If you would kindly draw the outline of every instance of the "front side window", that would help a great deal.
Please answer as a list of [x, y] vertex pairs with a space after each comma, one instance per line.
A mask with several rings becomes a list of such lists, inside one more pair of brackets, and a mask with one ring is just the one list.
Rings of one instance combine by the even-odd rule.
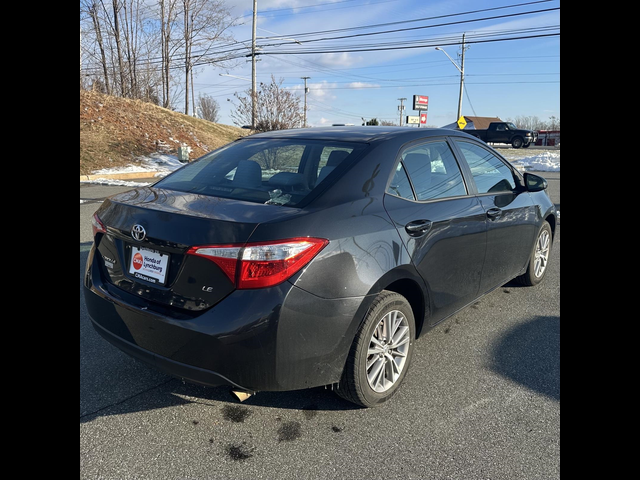
[[254, 138], [241, 140], [210, 153], [183, 167], [154, 185], [155, 187], [253, 202], [292, 206], [297, 206], [335, 169], [344, 162], [355, 157], [366, 148], [367, 144], [296, 139], [262, 139]]
[[499, 158], [490, 151], [479, 145], [456, 139], [455, 142], [460, 149], [470, 169], [478, 190], [480, 194], [488, 193], [511, 192], [516, 189], [516, 184], [512, 170]]
[[418, 201], [429, 200], [466, 195], [467, 191], [458, 165], [449, 146], [445, 140], [441, 140], [407, 148], [402, 155], [402, 164], [412, 183], [415, 191], [415, 195]]

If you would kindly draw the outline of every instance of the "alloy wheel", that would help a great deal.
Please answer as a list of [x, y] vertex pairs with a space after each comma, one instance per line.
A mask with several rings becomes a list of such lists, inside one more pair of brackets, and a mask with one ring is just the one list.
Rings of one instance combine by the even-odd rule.
[[550, 250], [550, 234], [547, 230], [543, 230], [540, 234], [537, 241], [535, 253], [534, 266], [534, 273], [537, 278], [540, 278], [543, 274], [547, 266]]
[[398, 379], [405, 365], [410, 343], [410, 331], [408, 322], [404, 315], [399, 310], [392, 310], [383, 317], [374, 330], [369, 343], [366, 367], [367, 379], [370, 387], [377, 393], [381, 393], [390, 389]]

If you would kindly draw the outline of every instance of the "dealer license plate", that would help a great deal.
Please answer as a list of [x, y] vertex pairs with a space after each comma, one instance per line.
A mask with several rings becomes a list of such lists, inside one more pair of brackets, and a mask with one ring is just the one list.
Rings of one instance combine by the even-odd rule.
[[166, 281], [166, 277], [169, 263], [169, 255], [155, 250], [136, 246], [132, 246], [131, 259], [129, 273], [135, 277], [148, 282], [164, 285]]

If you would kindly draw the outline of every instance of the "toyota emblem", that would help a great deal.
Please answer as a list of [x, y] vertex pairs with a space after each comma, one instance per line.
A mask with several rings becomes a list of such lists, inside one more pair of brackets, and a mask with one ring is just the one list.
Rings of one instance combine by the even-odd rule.
[[145, 239], [146, 235], [146, 232], [143, 226], [138, 224], [134, 224], [131, 230], [131, 235], [133, 239], [137, 241], [141, 241]]

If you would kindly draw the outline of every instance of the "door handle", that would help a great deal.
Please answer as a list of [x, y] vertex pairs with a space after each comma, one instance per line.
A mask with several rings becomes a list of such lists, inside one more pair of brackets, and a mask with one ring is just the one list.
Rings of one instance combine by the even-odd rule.
[[491, 208], [486, 212], [487, 216], [491, 219], [496, 219], [500, 217], [502, 213], [502, 210], [498, 208]]
[[405, 225], [405, 229], [409, 235], [414, 236], [419, 236], [423, 235], [428, 232], [432, 225], [432, 222], [428, 220], [417, 220], [409, 223]]

